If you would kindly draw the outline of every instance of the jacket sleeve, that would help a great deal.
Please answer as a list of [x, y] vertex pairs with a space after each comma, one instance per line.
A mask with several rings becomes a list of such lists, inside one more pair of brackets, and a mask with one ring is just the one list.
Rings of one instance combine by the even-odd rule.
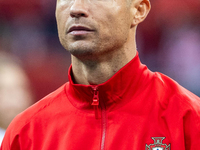
[[18, 150], [22, 149], [20, 147], [19, 137], [21, 126], [20, 121], [18, 121], [16, 120], [17, 116], [10, 124], [7, 129], [1, 145], [0, 150]]
[[8, 128], [5, 135], [1, 145], [0, 150], [20, 150], [19, 142], [18, 141], [18, 136], [14, 136], [14, 138], [11, 136], [13, 136], [11, 130]]

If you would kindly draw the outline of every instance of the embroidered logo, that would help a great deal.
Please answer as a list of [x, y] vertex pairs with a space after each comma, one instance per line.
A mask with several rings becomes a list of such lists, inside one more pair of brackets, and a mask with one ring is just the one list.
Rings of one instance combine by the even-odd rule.
[[166, 138], [164, 137], [152, 137], [153, 141], [154, 139], [154, 144], [147, 145], [146, 143], [146, 147], [145, 150], [170, 150], [170, 143], [169, 145], [165, 144], [162, 143], [162, 141]]

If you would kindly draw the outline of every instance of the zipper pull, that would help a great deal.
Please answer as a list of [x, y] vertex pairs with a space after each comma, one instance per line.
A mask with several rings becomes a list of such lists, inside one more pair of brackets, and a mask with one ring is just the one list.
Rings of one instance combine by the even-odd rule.
[[92, 87], [94, 93], [93, 94], [93, 100], [92, 105], [94, 106], [98, 106], [99, 104], [99, 93], [98, 88], [99, 87], [96, 86]]
[[92, 86], [93, 92], [93, 100], [91, 105], [95, 106], [94, 107], [95, 113], [95, 118], [97, 119], [101, 118], [100, 113], [101, 115], [99, 108], [99, 95], [98, 86]]

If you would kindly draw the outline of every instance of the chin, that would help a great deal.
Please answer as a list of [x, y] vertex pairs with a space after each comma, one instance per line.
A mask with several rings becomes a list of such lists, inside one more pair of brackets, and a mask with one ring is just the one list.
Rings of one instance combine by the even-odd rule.
[[89, 58], [94, 57], [97, 52], [95, 49], [96, 48], [83, 46], [79, 46], [77, 47], [69, 47], [67, 50], [74, 56], [78, 58]]

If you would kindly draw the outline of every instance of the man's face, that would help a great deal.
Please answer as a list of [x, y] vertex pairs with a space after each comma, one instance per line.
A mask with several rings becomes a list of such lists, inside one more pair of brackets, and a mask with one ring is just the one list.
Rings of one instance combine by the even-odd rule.
[[57, 0], [56, 16], [60, 41], [64, 48], [66, 49], [73, 55], [81, 58], [98, 56], [112, 51], [114, 50], [123, 48], [124, 44], [128, 39], [129, 33], [131, 26], [132, 19], [130, 6], [126, 0]]

